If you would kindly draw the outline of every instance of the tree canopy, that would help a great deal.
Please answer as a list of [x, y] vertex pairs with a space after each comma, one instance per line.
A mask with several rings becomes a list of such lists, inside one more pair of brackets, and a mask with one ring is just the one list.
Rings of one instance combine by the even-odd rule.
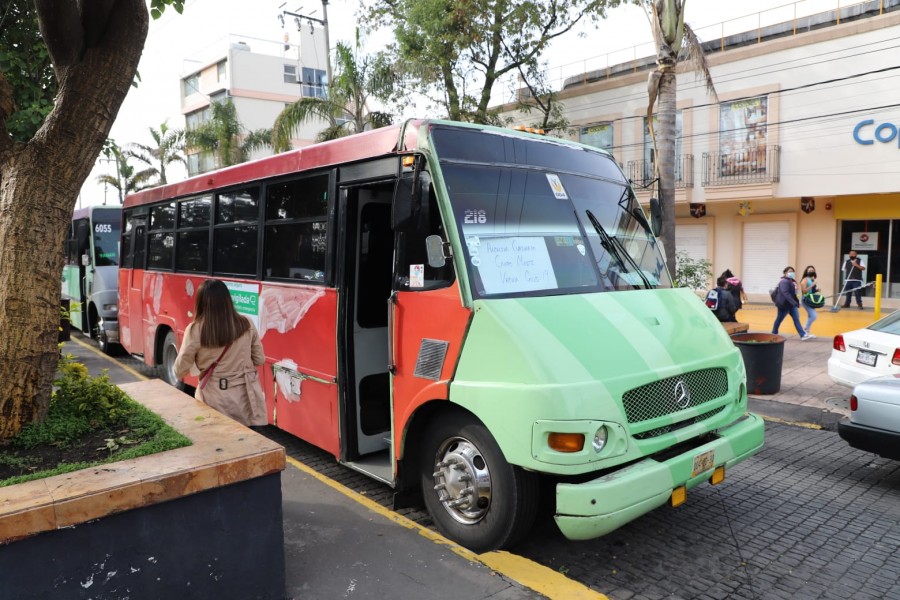
[[449, 119], [485, 123], [497, 122], [489, 109], [495, 84], [505, 75], [519, 71], [524, 78], [536, 71], [543, 53], [551, 41], [568, 32], [583, 20], [595, 20], [604, 16], [607, 8], [618, 5], [621, 0], [368, 0], [367, 9], [374, 22], [390, 26], [396, 38], [396, 49], [409, 91], [424, 94], [443, 107]]

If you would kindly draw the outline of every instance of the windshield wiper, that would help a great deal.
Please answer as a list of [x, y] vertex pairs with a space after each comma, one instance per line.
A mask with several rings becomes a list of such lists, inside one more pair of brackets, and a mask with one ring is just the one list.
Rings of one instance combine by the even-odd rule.
[[[617, 261], [620, 265], [623, 272], [628, 273], [633, 272], [638, 275], [643, 282], [647, 290], [653, 287], [649, 280], [631, 256], [616, 237], [609, 234], [593, 213], [587, 208], [585, 212], [590, 222], [601, 239], [601, 244]], [[631, 265], [631, 271], [626, 264]]]

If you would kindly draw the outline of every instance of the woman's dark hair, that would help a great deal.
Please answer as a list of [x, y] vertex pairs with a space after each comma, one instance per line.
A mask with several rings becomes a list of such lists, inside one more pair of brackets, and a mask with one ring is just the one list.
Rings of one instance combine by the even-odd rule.
[[226, 285], [221, 280], [209, 279], [203, 282], [197, 290], [194, 321], [200, 328], [200, 342], [202, 347], [212, 348], [223, 347], [233, 342], [246, 332], [250, 326], [250, 322], [235, 310], [230, 293]]
[[813, 265], [809, 265], [804, 269], [803, 274], [805, 276], [809, 273], [810, 269], [812, 271], [812, 275], [811, 276], [815, 278], [817, 276], [816, 273], [815, 268]]
[[788, 266], [783, 269], [783, 274], [786, 275], [788, 271], [795, 271], [795, 270], [792, 266]]
[[734, 277], [734, 275], [730, 269], [726, 269], [722, 274], [721, 277], [726, 279]]

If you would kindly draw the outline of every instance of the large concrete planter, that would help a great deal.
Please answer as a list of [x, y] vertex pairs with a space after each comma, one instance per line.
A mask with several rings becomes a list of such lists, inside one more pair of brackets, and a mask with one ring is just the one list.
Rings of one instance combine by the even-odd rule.
[[284, 448], [240, 425], [160, 381], [147, 381], [121, 386], [132, 396], [194, 442], [188, 447], [0, 489], [0, 571], [3, 575], [1, 597], [22, 599], [39, 598], [153, 598], [284, 599], [284, 553], [280, 473], [285, 468]]

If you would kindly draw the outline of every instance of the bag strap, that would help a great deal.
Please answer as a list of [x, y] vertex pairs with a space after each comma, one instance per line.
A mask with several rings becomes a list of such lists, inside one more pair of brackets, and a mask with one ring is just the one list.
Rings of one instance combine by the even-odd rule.
[[216, 360], [206, 370], [201, 373], [199, 384], [199, 389], [204, 389], [208, 381], [212, 374], [214, 369], [219, 363], [225, 354], [228, 350], [232, 344], [228, 343], [230, 344], [226, 345]]

